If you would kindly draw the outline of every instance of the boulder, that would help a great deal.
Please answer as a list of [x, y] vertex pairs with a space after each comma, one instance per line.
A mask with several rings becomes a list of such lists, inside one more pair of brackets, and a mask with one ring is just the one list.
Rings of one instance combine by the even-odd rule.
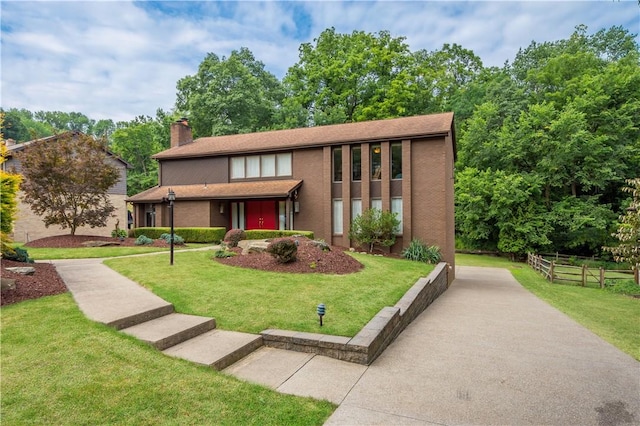
[[119, 246], [121, 242], [115, 241], [97, 241], [99, 240], [93, 241], [94, 240], [90, 241], [87, 241], [82, 243], [83, 246], [88, 247], [94, 247], [113, 246]]
[[0, 278], [0, 291], [11, 290], [15, 290], [16, 286], [16, 279]]
[[329, 245], [324, 241], [317, 240], [314, 240], [310, 241], [310, 244], [318, 248], [323, 251], [331, 251], [331, 249]]
[[9, 267], [4, 269], [16, 273], [24, 275], [34, 275], [36, 271], [34, 267]]

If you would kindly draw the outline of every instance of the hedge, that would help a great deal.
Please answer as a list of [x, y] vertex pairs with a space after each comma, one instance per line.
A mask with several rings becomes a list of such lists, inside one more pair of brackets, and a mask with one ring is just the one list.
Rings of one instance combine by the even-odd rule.
[[[224, 227], [176, 227], [173, 232], [184, 239], [188, 243], [219, 243], [223, 240], [226, 230]], [[129, 236], [135, 238], [144, 235], [153, 239], [159, 239], [162, 234], [170, 233], [170, 227], [141, 227], [129, 230]]]

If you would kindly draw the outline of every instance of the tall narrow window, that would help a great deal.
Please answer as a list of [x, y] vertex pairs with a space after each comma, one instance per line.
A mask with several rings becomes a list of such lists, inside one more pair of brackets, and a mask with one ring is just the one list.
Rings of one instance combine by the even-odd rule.
[[292, 153], [282, 153], [277, 155], [277, 176], [292, 176]]
[[371, 146], [371, 180], [377, 180], [381, 179], [381, 168], [382, 164], [381, 159], [381, 146], [378, 144]]
[[362, 214], [362, 200], [360, 199], [352, 199], [351, 202], [351, 208], [352, 220], [354, 219], [358, 216]]
[[261, 177], [272, 177], [276, 175], [276, 156], [272, 154], [270, 155], [261, 155]]
[[341, 148], [333, 148], [333, 182], [342, 182], [342, 152]]
[[361, 181], [361, 146], [351, 148], [352, 162], [352, 181]]
[[334, 199], [333, 202], [333, 234], [343, 234], [343, 203], [341, 199]]
[[402, 179], [402, 143], [391, 143], [391, 179]]
[[378, 198], [372, 198], [371, 201], [371, 208], [373, 209], [377, 209], [381, 211], [382, 211], [382, 199]]
[[391, 198], [391, 212], [396, 213], [396, 217], [400, 222], [396, 231], [397, 234], [402, 234], [403, 230], [403, 202], [402, 198]]

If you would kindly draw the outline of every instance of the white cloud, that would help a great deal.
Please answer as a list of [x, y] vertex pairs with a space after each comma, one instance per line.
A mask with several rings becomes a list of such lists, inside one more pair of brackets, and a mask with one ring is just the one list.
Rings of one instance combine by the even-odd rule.
[[298, 59], [298, 47], [303, 42], [310, 42], [329, 26], [340, 32], [389, 30], [394, 37], [404, 36], [411, 49], [436, 50], [446, 43], [458, 43], [481, 57], [485, 65], [500, 66], [533, 41], [543, 42], [569, 37], [577, 24], [587, 24], [590, 32], [620, 24], [637, 34], [640, 9], [635, 1], [599, 1], [595, 2], [483, 1], [461, 2], [429, 1], [400, 1], [218, 2], [169, 1], [154, 3], [67, 1], [0, 1], [2, 28], [1, 36], [2, 56], [2, 106], [40, 110], [79, 111], [95, 119], [129, 120], [138, 115], [154, 115], [157, 108], [171, 109], [175, 101], [176, 83], [182, 77], [195, 73], [199, 64], [208, 52], [227, 57], [231, 51], [245, 46], [280, 79]]

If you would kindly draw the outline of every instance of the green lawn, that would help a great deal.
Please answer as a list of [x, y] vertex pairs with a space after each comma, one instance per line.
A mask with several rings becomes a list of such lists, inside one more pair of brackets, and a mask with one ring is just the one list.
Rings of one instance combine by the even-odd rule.
[[[393, 306], [416, 281], [419, 277], [428, 275], [433, 269], [432, 265], [404, 260], [359, 254], [352, 254], [366, 267], [358, 273], [344, 275], [272, 273], [223, 265], [213, 260], [211, 252], [185, 252], [176, 254], [174, 266], [169, 266], [165, 256], [149, 256], [133, 258], [109, 259], [105, 263], [117, 271], [150, 289], [157, 295], [174, 304], [177, 312], [215, 317], [219, 328], [255, 333], [271, 328], [312, 332], [346, 336], [354, 336], [383, 306]], [[319, 303], [327, 305], [323, 328], [319, 326], [316, 308]]]
[[502, 258], [472, 255], [456, 255], [456, 265], [500, 267], [509, 269], [518, 282], [524, 287], [540, 298], [564, 313], [602, 338], [640, 361], [640, 300], [625, 295], [613, 294], [598, 288], [587, 288], [579, 286], [551, 283], [543, 278], [524, 263], [514, 263]]
[[264, 387], [246, 383], [208, 368], [165, 356], [159, 351], [119, 332], [88, 320], [79, 310], [69, 293], [2, 307], [0, 329], [2, 340], [0, 351], [2, 362], [2, 402], [0, 410], [3, 425], [45, 424], [66, 425], [116, 424], [121, 425], [321, 425], [336, 408], [332, 403], [281, 394]]
[[[148, 253], [169, 251], [170, 247], [126, 246], [122, 247], [116, 246], [78, 248], [39, 248], [25, 247], [18, 245], [16, 246], [26, 249], [30, 257], [36, 260], [49, 260], [66, 259], [89, 258], [106, 258]], [[211, 244], [195, 244], [191, 243], [184, 246], [178, 246], [173, 249], [177, 250], [211, 246]]]

